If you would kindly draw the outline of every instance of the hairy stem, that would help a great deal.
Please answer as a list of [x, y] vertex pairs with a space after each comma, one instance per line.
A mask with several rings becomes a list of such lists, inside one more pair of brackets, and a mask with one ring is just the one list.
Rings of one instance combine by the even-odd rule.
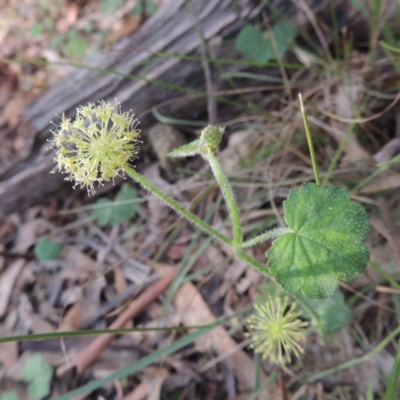
[[242, 230], [239, 210], [236, 202], [232, 188], [217, 159], [213, 153], [209, 152], [204, 158], [209, 162], [213, 173], [219, 185], [226, 203], [233, 228], [233, 241], [232, 243], [233, 247], [239, 246], [243, 240], [243, 235]]
[[207, 224], [189, 211], [184, 208], [178, 203], [174, 200], [165, 194], [132, 168], [126, 165], [124, 168], [125, 171], [131, 178], [168, 205], [171, 208], [176, 212], [184, 217], [200, 229], [207, 233], [213, 237], [218, 239], [229, 245], [232, 245], [232, 241], [230, 239], [219, 232], [212, 228]]
[[[127, 166], [124, 169], [128, 175], [150, 192], [158, 197], [179, 214], [186, 218], [201, 230], [222, 241], [232, 247], [234, 247], [232, 241], [228, 238], [212, 228], [201, 220], [196, 216], [181, 206], [174, 200], [162, 192], [148, 181], [131, 167]], [[237, 256], [264, 275], [268, 275], [267, 269], [264, 264], [261, 263], [246, 253], [236, 245], [235, 251]]]
[[261, 274], [269, 276], [266, 266], [255, 259], [246, 253], [242, 249], [238, 248], [236, 250], [236, 255], [241, 259], [260, 272]]
[[276, 228], [268, 231], [255, 237], [244, 242], [240, 245], [241, 248], [245, 248], [253, 246], [261, 242], [266, 241], [270, 239], [275, 238], [287, 233], [293, 233], [293, 229], [286, 227], [282, 228]]

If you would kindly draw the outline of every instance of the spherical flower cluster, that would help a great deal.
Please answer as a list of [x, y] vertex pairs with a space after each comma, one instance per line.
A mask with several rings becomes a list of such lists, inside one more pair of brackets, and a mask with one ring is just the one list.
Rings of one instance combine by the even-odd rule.
[[137, 141], [140, 131], [136, 129], [137, 122], [129, 112], [122, 113], [119, 103], [107, 103], [102, 101], [97, 104], [90, 103], [77, 109], [76, 118], [72, 121], [63, 115], [61, 125], [53, 131], [54, 139], [51, 146], [56, 152], [55, 161], [57, 165], [52, 172], [59, 171], [68, 174], [66, 180], [75, 181], [75, 186], [87, 187], [88, 193], [94, 193], [94, 182], [101, 184], [123, 174], [123, 168], [137, 153]]
[[248, 335], [252, 340], [250, 347], [264, 358], [274, 363], [282, 365], [291, 362], [291, 352], [295, 357], [299, 357], [304, 351], [302, 346], [305, 339], [305, 334], [308, 323], [299, 319], [300, 315], [295, 302], [291, 302], [289, 307], [289, 297], [285, 296], [283, 299], [279, 298], [275, 299], [269, 297], [265, 303], [254, 305], [256, 313], [248, 319], [248, 323], [250, 331]]

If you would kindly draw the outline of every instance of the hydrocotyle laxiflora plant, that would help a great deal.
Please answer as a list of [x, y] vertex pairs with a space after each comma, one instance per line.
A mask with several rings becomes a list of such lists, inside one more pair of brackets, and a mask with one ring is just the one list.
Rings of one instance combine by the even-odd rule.
[[[56, 153], [54, 160], [57, 165], [52, 172], [60, 171], [67, 174], [66, 180], [75, 181], [75, 185], [86, 187], [89, 193], [93, 193], [96, 185], [100, 185], [118, 176], [127, 174], [146, 189], [158, 197], [174, 210], [206, 233], [232, 246], [238, 256], [263, 273], [271, 276], [289, 293], [301, 292], [309, 298], [326, 298], [334, 293], [340, 280], [349, 281], [364, 270], [369, 259], [369, 250], [364, 242], [368, 234], [369, 226], [367, 213], [361, 204], [350, 199], [349, 191], [342, 187], [320, 184], [311, 137], [309, 141], [315, 175], [317, 183], [306, 183], [295, 189], [291, 189], [287, 199], [283, 202], [285, 227], [272, 230], [244, 241], [239, 209], [231, 186], [215, 155], [224, 132], [222, 127], [208, 126], [202, 132], [200, 138], [171, 152], [171, 157], [185, 157], [200, 154], [209, 164], [222, 193], [229, 213], [232, 229], [232, 238], [227, 237], [210, 226], [153, 185], [135, 170], [130, 163], [138, 152], [139, 132], [137, 122], [130, 112], [122, 112], [118, 103], [100, 102], [79, 107], [74, 122], [63, 116], [61, 124], [53, 131], [54, 137], [52, 147]], [[245, 252], [245, 248], [270, 239], [274, 239], [267, 253], [268, 261], [266, 265], [259, 262]], [[306, 132], [310, 131], [305, 118]]]
[[[291, 189], [287, 199], [283, 202], [285, 227], [277, 228], [245, 241], [239, 208], [232, 187], [220, 165], [216, 155], [225, 128], [208, 126], [201, 133], [200, 138], [171, 152], [170, 157], [184, 157], [200, 155], [207, 161], [220, 188], [230, 217], [232, 236], [228, 237], [212, 227], [157, 188], [134, 169], [131, 163], [138, 151], [139, 133], [133, 114], [121, 111], [119, 103], [100, 102], [79, 107], [74, 121], [63, 116], [61, 123], [53, 132], [54, 138], [51, 146], [56, 152], [55, 160], [56, 166], [52, 172], [60, 171], [67, 174], [66, 180], [75, 181], [75, 186], [87, 187], [88, 193], [93, 193], [96, 185], [100, 185], [117, 177], [127, 175], [201, 230], [232, 247], [237, 256], [262, 273], [271, 276], [288, 293], [300, 292], [312, 299], [326, 298], [334, 293], [340, 280], [351, 280], [364, 270], [369, 259], [368, 248], [364, 242], [369, 230], [368, 215], [360, 203], [351, 200], [349, 192], [344, 188], [327, 184], [321, 186], [313, 147], [306, 116], [302, 109], [316, 182], [303, 184], [299, 188]], [[302, 323], [296, 310], [288, 307], [288, 303], [279, 304], [269, 299], [264, 306], [260, 306], [249, 323], [252, 333], [254, 348], [264, 356], [268, 353], [275, 354], [274, 359], [280, 363], [290, 361], [289, 353], [300, 354], [306, 324]], [[258, 243], [273, 239], [272, 245], [266, 254], [268, 259], [266, 264], [259, 262], [247, 253], [245, 249]]]

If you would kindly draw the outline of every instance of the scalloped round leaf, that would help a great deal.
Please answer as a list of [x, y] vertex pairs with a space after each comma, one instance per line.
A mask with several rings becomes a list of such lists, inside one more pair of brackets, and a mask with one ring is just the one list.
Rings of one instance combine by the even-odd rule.
[[[312, 307], [317, 315], [319, 315], [321, 322], [322, 334], [333, 334], [341, 331], [346, 324], [350, 321], [352, 316], [351, 311], [345, 301], [343, 293], [337, 290], [333, 295], [326, 299], [320, 299], [308, 300], [308, 306]], [[303, 308], [305, 318], [313, 320], [315, 325], [317, 325], [314, 315], [310, 313], [308, 309], [303, 306], [299, 302], [300, 308]]]
[[59, 243], [52, 240], [48, 237], [42, 237], [36, 244], [34, 248], [34, 252], [36, 256], [39, 261], [44, 261], [53, 260], [57, 259], [60, 254], [62, 250], [62, 245]]
[[339, 279], [346, 281], [353, 279], [366, 268], [369, 258], [369, 251], [364, 241], [368, 235], [369, 227], [368, 215], [362, 205], [350, 200], [349, 192], [343, 188], [330, 185], [317, 186], [313, 183], [306, 183], [296, 190], [291, 190], [286, 201], [283, 203], [286, 223], [293, 231], [276, 238], [266, 254], [269, 259], [267, 264], [271, 273], [284, 290], [291, 293], [301, 290], [307, 297], [314, 299], [327, 297], [333, 294], [337, 288]]

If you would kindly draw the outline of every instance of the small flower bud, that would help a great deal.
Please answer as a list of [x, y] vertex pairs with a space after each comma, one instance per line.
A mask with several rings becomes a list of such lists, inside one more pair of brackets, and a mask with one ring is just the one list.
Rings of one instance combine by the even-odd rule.
[[199, 151], [203, 156], [207, 156], [208, 152], [215, 154], [221, 141], [223, 133], [224, 133], [225, 127], [218, 127], [210, 125], [201, 131]]
[[76, 119], [72, 121], [63, 114], [61, 125], [53, 132], [54, 136], [52, 147], [56, 152], [54, 160], [57, 164], [53, 172], [58, 170], [67, 174], [66, 180], [75, 181], [75, 186], [87, 187], [88, 193], [94, 193], [94, 185], [96, 181], [100, 185], [105, 181], [111, 180], [123, 173], [123, 167], [137, 154], [136, 145], [140, 130], [136, 129], [137, 122], [129, 112], [122, 113], [118, 103], [108, 103], [101, 101], [97, 105], [90, 103], [77, 109]]

